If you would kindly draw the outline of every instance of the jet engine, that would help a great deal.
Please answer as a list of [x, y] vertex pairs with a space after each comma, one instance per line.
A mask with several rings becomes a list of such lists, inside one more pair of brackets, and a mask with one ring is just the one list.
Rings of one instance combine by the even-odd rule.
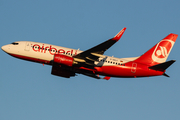
[[75, 62], [74, 63], [74, 58], [67, 56], [59, 54], [55, 54], [54, 56], [54, 60], [53, 61], [51, 74], [59, 76], [68, 78], [72, 76], [75, 76], [75, 72], [72, 70], [72, 66]]
[[71, 67], [73, 64], [74, 58], [64, 55], [59, 54], [55, 54], [54, 57], [54, 62], [59, 64]]

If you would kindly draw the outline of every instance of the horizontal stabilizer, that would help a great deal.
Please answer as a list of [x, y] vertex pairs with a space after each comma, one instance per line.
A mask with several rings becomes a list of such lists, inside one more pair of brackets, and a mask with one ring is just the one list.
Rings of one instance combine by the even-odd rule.
[[167, 77], [169, 77], [169, 74], [168, 76], [165, 72], [163, 75]]
[[159, 64], [149, 67], [151, 69], [160, 71], [164, 71], [165, 70], [171, 65], [175, 62], [175, 60], [172, 60]]

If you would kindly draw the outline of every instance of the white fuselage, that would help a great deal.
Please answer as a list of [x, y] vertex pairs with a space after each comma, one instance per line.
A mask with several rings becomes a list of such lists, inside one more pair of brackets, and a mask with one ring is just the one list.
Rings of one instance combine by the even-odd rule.
[[[15, 55], [36, 59], [45, 61], [45, 63], [49, 64], [50, 61], [53, 61], [54, 57], [54, 54], [63, 54], [69, 56], [73, 56], [79, 53], [84, 52], [79, 50], [64, 47], [48, 44], [36, 42], [26, 41], [18, 41], [14, 43], [19, 43], [17, 44], [9, 44], [2, 47], [2, 49], [6, 52], [11, 55]], [[118, 58], [102, 55], [100, 55], [99, 60], [94, 63], [99, 66], [110, 66], [122, 64], [126, 63], [130, 61], [132, 61], [138, 58], [139, 57], [123, 58]], [[37, 60], [36, 62], [38, 62]]]

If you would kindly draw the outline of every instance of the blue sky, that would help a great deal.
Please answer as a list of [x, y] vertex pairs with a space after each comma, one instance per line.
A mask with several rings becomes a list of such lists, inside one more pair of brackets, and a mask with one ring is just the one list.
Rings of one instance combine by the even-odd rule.
[[[123, 78], [112, 78], [108, 81], [103, 80], [99, 80], [81, 75], [67, 79], [51, 75], [51, 66], [43, 65], [17, 59], [12, 57], [0, 50], [1, 59], [0, 80], [0, 119], [3, 120], [68, 120], [129, 120], [157, 120], [161, 119], [166, 120], [180, 120], [180, 90], [179, 69], [180, 63], [179, 48], [180, 44], [179, 37], [169, 56], [168, 60], [174, 59], [177, 60], [166, 72], [172, 77], [168, 78], [163, 76], [146, 78], [137, 78], [133, 79]], [[94, 46], [112, 37], [124, 27], [127, 27], [127, 29], [119, 42], [106, 51], [105, 55], [113, 56], [122, 58], [125, 57], [134, 57], [142, 54], [170, 33], [175, 33], [180, 35], [180, 9], [178, 0], [146, 0], [128, 0], [124, 1], [116, 0], [60, 0], [15, 0], [0, 0], [0, 46], [11, 43], [15, 41], [33, 41], [47, 43], [76, 49], [85, 50]]]

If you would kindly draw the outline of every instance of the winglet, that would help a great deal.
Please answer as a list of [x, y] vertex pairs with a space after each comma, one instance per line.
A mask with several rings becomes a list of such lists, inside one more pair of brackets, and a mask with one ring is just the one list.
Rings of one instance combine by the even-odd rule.
[[102, 79], [108, 80], [112, 77], [106, 76]]
[[122, 29], [119, 33], [114, 36], [115, 37], [111, 39], [114, 40], [118, 41], [121, 37], [125, 31], [126, 29], [126, 27]]

